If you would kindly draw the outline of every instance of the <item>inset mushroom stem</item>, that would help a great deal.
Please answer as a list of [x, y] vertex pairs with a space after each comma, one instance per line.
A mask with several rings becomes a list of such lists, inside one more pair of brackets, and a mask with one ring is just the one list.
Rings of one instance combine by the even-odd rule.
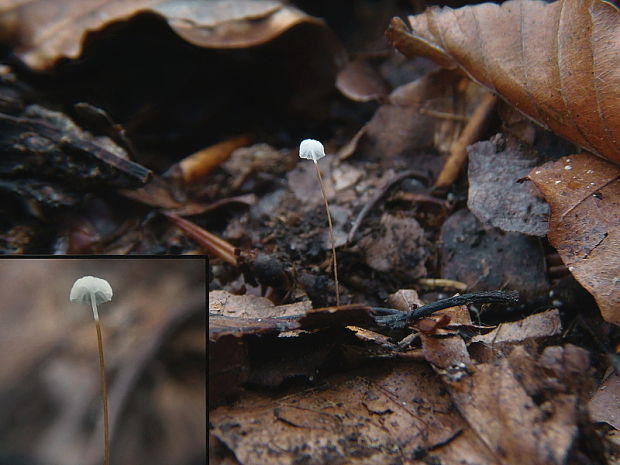
[[99, 364], [101, 388], [103, 408], [104, 445], [104, 465], [109, 465], [110, 446], [109, 435], [108, 401], [107, 378], [105, 367], [103, 348], [102, 336], [94, 292], [90, 294], [95, 321], [97, 335], [99, 356]]

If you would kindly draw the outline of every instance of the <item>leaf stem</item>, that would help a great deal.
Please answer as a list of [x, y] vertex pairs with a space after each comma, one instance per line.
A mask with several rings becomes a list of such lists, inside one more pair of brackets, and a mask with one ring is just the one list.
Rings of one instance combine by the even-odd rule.
[[323, 198], [328, 221], [329, 231], [331, 243], [333, 260], [333, 268], [335, 285], [336, 293], [336, 305], [339, 306], [340, 304], [339, 286], [337, 270], [337, 263], [335, 245], [335, 241], [331, 217], [326, 194], [323, 183], [321, 174], [318, 163], [315, 159], [314, 162], [316, 169]]

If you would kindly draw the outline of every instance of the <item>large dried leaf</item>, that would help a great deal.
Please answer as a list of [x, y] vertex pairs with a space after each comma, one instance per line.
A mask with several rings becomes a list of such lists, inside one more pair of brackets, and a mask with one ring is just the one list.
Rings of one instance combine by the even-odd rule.
[[367, 368], [330, 378], [329, 383], [310, 389], [298, 389], [286, 396], [270, 393], [249, 394], [233, 405], [220, 407], [209, 413], [210, 433], [230, 449], [240, 464], [293, 464], [302, 462], [311, 465], [330, 463], [368, 464], [405, 463], [422, 463], [413, 460], [429, 456], [436, 463], [475, 463], [489, 465], [498, 463], [491, 452], [451, 405], [450, 399], [440, 380], [427, 365], [421, 363], [399, 364], [385, 362], [374, 368]]
[[620, 326], [620, 169], [612, 164], [586, 153], [563, 158], [534, 169], [529, 176], [543, 194], [551, 208], [548, 238], [575, 277], [595, 298], [605, 319]]
[[500, 6], [490, 3], [456, 9], [432, 7], [422, 14], [409, 17], [411, 33], [399, 18], [394, 18], [387, 32], [389, 41], [406, 56], [423, 55], [448, 68], [459, 68], [472, 78], [497, 93], [508, 102], [543, 126], [590, 151], [620, 164], [620, 44], [620, 12], [614, 4], [601, 0], [560, 0], [551, 4], [535, 0], [510, 0]]
[[39, 70], [49, 67], [61, 57], [77, 58], [81, 53], [86, 35], [91, 32], [100, 30], [115, 22], [126, 21], [139, 14], [152, 14], [162, 17], [178, 35], [188, 42], [201, 47], [218, 48], [243, 48], [268, 42], [297, 24], [307, 23], [325, 26], [321, 20], [308, 16], [299, 10], [275, 0], [237, 0], [233, 2], [222, 0], [201, 1], [197, 0], [114, 0], [110, 1], [92, 0], [8, 0], [0, 4], [0, 29], [4, 41], [11, 41], [16, 47], [17, 55], [32, 68]]

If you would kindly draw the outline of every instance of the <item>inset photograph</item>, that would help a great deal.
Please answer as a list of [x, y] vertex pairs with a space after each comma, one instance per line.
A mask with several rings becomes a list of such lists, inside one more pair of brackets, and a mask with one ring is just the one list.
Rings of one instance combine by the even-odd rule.
[[207, 258], [186, 256], [159, 258], [0, 258], [0, 413], [0, 463], [47, 465], [197, 464], [206, 462], [206, 296]]

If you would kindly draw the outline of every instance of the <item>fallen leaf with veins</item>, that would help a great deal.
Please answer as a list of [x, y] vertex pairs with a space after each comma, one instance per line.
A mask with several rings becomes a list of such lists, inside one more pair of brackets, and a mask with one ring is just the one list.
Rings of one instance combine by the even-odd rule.
[[459, 69], [500, 96], [509, 103], [544, 127], [593, 153], [598, 154], [616, 163], [620, 163], [620, 51], [620, 10], [610, 2], [599, 0], [561, 0], [551, 3], [534, 0], [509, 0], [500, 5], [488, 3], [456, 9], [432, 7], [421, 14], [408, 17], [411, 32], [400, 18], [393, 19], [386, 33], [391, 44], [407, 56], [424, 56], [449, 69]]
[[594, 296], [605, 320], [620, 326], [620, 168], [593, 155], [583, 153], [562, 158], [558, 161], [550, 162], [532, 170], [529, 177], [536, 185], [550, 205], [551, 209], [548, 238], [550, 242], [557, 250], [563, 261], [580, 284]]

